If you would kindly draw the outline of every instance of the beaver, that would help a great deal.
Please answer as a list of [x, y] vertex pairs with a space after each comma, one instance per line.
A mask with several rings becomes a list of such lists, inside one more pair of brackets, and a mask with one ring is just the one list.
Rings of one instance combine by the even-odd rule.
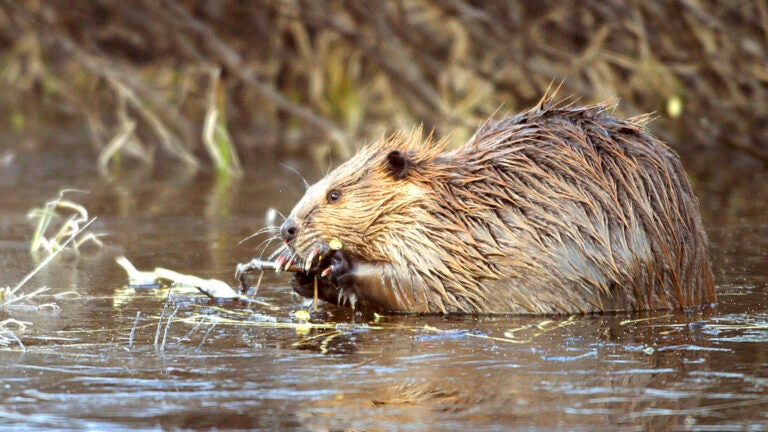
[[448, 152], [444, 141], [424, 136], [420, 129], [394, 135], [370, 144], [309, 188], [279, 229], [283, 244], [278, 261], [280, 267], [301, 267], [291, 282], [296, 293], [309, 297], [315, 294], [329, 303], [380, 312], [510, 314], [562, 314], [684, 308], [714, 305], [716, 296], [698, 204], [677, 154], [645, 128], [649, 115], [622, 120], [609, 114], [609, 104], [581, 106], [544, 99], [532, 109], [497, 122], [485, 122], [467, 143]]

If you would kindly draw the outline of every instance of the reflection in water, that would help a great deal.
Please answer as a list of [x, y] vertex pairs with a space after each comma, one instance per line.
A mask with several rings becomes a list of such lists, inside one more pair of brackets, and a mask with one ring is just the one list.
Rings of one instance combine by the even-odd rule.
[[108, 232], [105, 248], [57, 260], [29, 282], [31, 286], [49, 286], [53, 294], [76, 290], [80, 295], [45, 299], [61, 306], [59, 315], [32, 311], [3, 312], [3, 316], [33, 323], [26, 331], [17, 331], [27, 352], [12, 344], [0, 350], [1, 423], [46, 429], [249, 428], [288, 430], [418, 430], [465, 429], [614, 430], [665, 430], [760, 429], [765, 421], [768, 353], [768, 229], [763, 210], [768, 199], [764, 174], [752, 173], [724, 186], [721, 178], [699, 174], [697, 182], [711, 242], [721, 304], [715, 310], [564, 317], [466, 317], [366, 316], [328, 307], [308, 325], [290, 313], [304, 307], [289, 291], [287, 278], [265, 275], [255, 304], [216, 303], [198, 295], [164, 289], [141, 291], [125, 288], [125, 274], [113, 259], [124, 254], [139, 268], [169, 267], [181, 272], [232, 282], [236, 263], [252, 259], [263, 236], [238, 244], [262, 226], [270, 208], [288, 210], [304, 190], [292, 174], [268, 169], [279, 165], [266, 161], [241, 182], [217, 183], [214, 179], [172, 171], [130, 171], [111, 182], [53, 167], [58, 179], [40, 182], [40, 167], [25, 175], [25, 160], [18, 160], [13, 178], [0, 184], [5, 200], [0, 219], [0, 284], [13, 285], [35, 265], [27, 251], [31, 230], [23, 214], [53, 196], [64, 185], [92, 191], [81, 201], [97, 219], [97, 231]]

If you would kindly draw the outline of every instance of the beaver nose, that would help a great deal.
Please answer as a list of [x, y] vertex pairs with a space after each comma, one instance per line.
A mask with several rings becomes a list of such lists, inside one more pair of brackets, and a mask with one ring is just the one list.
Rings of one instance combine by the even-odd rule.
[[299, 230], [297, 225], [293, 219], [289, 218], [285, 220], [280, 229], [281, 237], [286, 243], [290, 242], [296, 238]]

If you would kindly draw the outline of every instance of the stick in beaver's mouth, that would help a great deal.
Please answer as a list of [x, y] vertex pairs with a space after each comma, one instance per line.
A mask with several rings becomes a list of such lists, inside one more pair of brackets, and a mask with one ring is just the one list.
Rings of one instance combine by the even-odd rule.
[[255, 258], [246, 263], [241, 263], [237, 264], [235, 272], [235, 278], [239, 281], [241, 292], [246, 293], [249, 287], [246, 281], [246, 274], [256, 271], [273, 271], [278, 272], [282, 271], [293, 272], [304, 272], [304, 269], [294, 264], [287, 266], [281, 262], [264, 260], [260, 258]]
[[[263, 260], [259, 258], [256, 258], [247, 263], [238, 264], [236, 268], [235, 277], [239, 280], [240, 284], [241, 292], [245, 293], [249, 289], [245, 281], [245, 275], [250, 272], [257, 271], [264, 271], [271, 270], [277, 272], [283, 271], [292, 272], [307, 272], [312, 269], [308, 266], [304, 268], [298, 266], [291, 262], [287, 265], [282, 261], [278, 260], [274, 261]], [[318, 295], [317, 275], [314, 279], [314, 288], [313, 309], [317, 313]], [[329, 269], [324, 270], [323, 275], [329, 273]], [[306, 262], [312, 263], [311, 259]]]
[[[286, 257], [282, 256], [273, 261], [259, 258], [255, 258], [246, 263], [241, 263], [236, 266], [235, 277], [240, 282], [241, 290], [246, 292], [248, 287], [245, 281], [245, 274], [256, 271], [273, 271], [277, 273], [282, 271], [295, 273], [297, 272], [308, 273], [313, 270], [312, 266], [316, 258], [321, 258], [317, 261], [321, 261], [325, 251], [337, 251], [342, 249], [342, 242], [337, 238], [332, 238], [327, 245], [318, 246], [311, 251], [303, 267], [299, 265], [292, 259], [288, 262]], [[333, 270], [330, 266], [321, 272], [320, 277], [326, 276]]]

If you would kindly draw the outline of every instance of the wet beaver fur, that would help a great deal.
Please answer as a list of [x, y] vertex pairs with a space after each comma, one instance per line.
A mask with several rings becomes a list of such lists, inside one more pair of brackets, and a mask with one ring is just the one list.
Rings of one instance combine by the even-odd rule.
[[292, 285], [297, 293], [311, 298], [317, 278], [319, 298], [335, 304], [387, 312], [456, 313], [581, 313], [624, 310], [675, 309], [714, 304], [716, 297], [708, 260], [706, 239], [695, 198], [677, 155], [644, 128], [645, 116], [622, 121], [608, 114], [605, 105], [579, 107], [554, 103], [549, 98], [527, 112], [482, 126], [464, 146], [445, 152], [442, 143], [422, 139], [421, 131], [396, 135], [368, 146], [309, 188], [280, 229], [285, 243], [279, 263], [300, 264], [306, 270], [295, 274]]

